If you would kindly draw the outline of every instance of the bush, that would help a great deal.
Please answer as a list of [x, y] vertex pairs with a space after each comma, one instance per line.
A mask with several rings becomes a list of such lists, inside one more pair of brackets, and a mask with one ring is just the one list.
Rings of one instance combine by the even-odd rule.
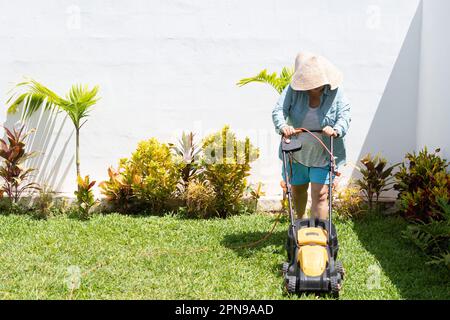
[[425, 222], [429, 222], [431, 219], [438, 220], [444, 219], [441, 206], [437, 203], [439, 198], [447, 198], [450, 193], [450, 174], [447, 172], [448, 162], [437, 155], [440, 150], [436, 150], [435, 153], [429, 153], [425, 147], [418, 155], [415, 153], [406, 155], [405, 160], [401, 165], [399, 172], [395, 174], [396, 183], [393, 187], [399, 192], [398, 197], [398, 206], [402, 215], [408, 219]]
[[55, 211], [54, 194], [56, 193], [47, 186], [43, 186], [40, 190], [38, 196], [33, 199], [33, 213], [35, 218], [42, 219], [46, 219], [52, 216]]
[[440, 220], [435, 220], [431, 217], [429, 223], [419, 222], [409, 225], [403, 233], [404, 237], [412, 242], [430, 257], [430, 264], [444, 265], [450, 269], [450, 206], [448, 197], [442, 197], [437, 200], [437, 204], [441, 208], [435, 213], [443, 218]]
[[140, 209], [144, 207], [154, 212], [159, 212], [169, 208], [170, 200], [182, 201], [188, 214], [193, 217], [224, 217], [241, 212], [245, 207], [243, 199], [245, 192], [249, 192], [251, 198], [256, 202], [263, 193], [260, 185], [254, 190], [248, 186], [246, 178], [249, 174], [250, 164], [259, 157], [259, 150], [253, 147], [248, 138], [240, 142], [226, 125], [222, 130], [205, 138], [202, 142], [200, 149], [195, 142], [193, 133], [183, 133], [182, 137], [177, 146], [160, 143], [154, 138], [140, 143], [130, 159], [121, 159], [117, 170], [112, 168], [108, 169], [109, 180], [100, 183], [100, 188], [107, 201], [123, 212], [128, 212], [132, 209]]
[[132, 155], [130, 159], [121, 159], [117, 172], [110, 168], [108, 172], [110, 179], [101, 183], [101, 189], [103, 194], [115, 205], [125, 210], [130, 207], [130, 202], [138, 208], [145, 206], [148, 209], [155, 211], [161, 211], [166, 207], [168, 200], [172, 197], [176, 190], [177, 185], [180, 179], [180, 169], [183, 165], [181, 159], [172, 154], [168, 145], [160, 143], [154, 138], [140, 142], [136, 150]]
[[30, 153], [25, 151], [25, 138], [35, 130], [24, 133], [24, 126], [10, 130], [4, 127], [8, 142], [0, 138], [0, 157], [4, 159], [2, 166], [0, 166], [0, 177], [5, 181], [0, 190], [1, 194], [6, 193], [11, 202], [16, 204], [23, 193], [30, 190], [39, 190], [39, 186], [35, 183], [29, 181], [31, 173], [35, 171], [35, 169], [27, 168], [24, 167], [24, 162], [28, 159], [35, 157], [36, 153]]
[[362, 215], [366, 210], [364, 210], [364, 201], [361, 195], [361, 189], [356, 185], [350, 184], [346, 187], [333, 193], [334, 197], [333, 208], [337, 216], [343, 218], [356, 218]]
[[387, 160], [379, 156], [372, 157], [370, 153], [360, 160], [364, 168], [356, 167], [362, 174], [362, 179], [356, 181], [356, 183], [360, 188], [360, 189], [365, 196], [368, 202], [370, 212], [373, 208], [374, 197], [376, 206], [378, 206], [379, 197], [382, 192], [390, 190], [393, 184], [391, 181], [393, 177], [391, 175], [393, 170], [398, 164], [388, 167], [387, 167]]
[[99, 185], [102, 194], [105, 195], [106, 199], [113, 207], [113, 209], [123, 213], [125, 213], [133, 209], [134, 197], [132, 186], [132, 176], [125, 173], [125, 167], [128, 159], [121, 159], [119, 162], [119, 167], [116, 171], [113, 167], [108, 168], [108, 172], [109, 180], [101, 182]]
[[214, 190], [210, 184], [206, 181], [201, 182], [197, 180], [191, 180], [187, 187], [185, 196], [187, 212], [190, 217], [207, 218], [217, 215], [216, 214], [215, 204], [216, 200], [216, 195]]
[[13, 202], [9, 199], [0, 198], [0, 211], [2, 214], [9, 215], [22, 215], [29, 214], [31, 210], [29, 206], [25, 203], [23, 201]]
[[222, 130], [207, 137], [203, 140], [202, 149], [203, 153], [201, 158], [202, 172], [199, 179], [208, 181], [215, 193], [215, 208], [216, 212], [219, 217], [226, 217], [240, 212], [243, 208], [243, 203], [242, 199], [247, 186], [247, 178], [251, 169], [250, 163], [256, 160], [259, 156], [259, 150], [253, 147], [248, 137], [243, 141], [237, 140], [235, 134], [231, 132], [227, 125]]
[[160, 143], [154, 138], [139, 143], [137, 149], [132, 155], [125, 168], [126, 176], [132, 177], [132, 189], [135, 196], [139, 201], [148, 204], [149, 208], [153, 210], [159, 211], [165, 208], [167, 202], [176, 190], [177, 185], [180, 179], [180, 167], [183, 165], [179, 158], [173, 156], [168, 145]]

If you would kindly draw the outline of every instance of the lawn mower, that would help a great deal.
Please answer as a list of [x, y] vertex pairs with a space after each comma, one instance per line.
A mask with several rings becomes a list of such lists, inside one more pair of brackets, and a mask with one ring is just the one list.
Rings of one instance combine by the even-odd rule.
[[[291, 293], [299, 293], [309, 291], [330, 293], [338, 298], [344, 276], [344, 269], [342, 263], [337, 260], [338, 248], [338, 241], [336, 231], [332, 221], [332, 178], [336, 173], [333, 152], [333, 137], [330, 138], [330, 148], [329, 150], [319, 137], [315, 136], [313, 132], [319, 133], [323, 131], [302, 129], [296, 129], [296, 134], [289, 138], [282, 137], [281, 146], [283, 163], [285, 175], [286, 192], [290, 222], [286, 247], [288, 258], [288, 262], [283, 263], [282, 270], [287, 291]], [[305, 132], [311, 134], [320, 142], [330, 155], [329, 188], [329, 211], [328, 220], [324, 220], [314, 217], [312, 213], [310, 218], [302, 219], [296, 219], [294, 215], [293, 206], [291, 181], [292, 175], [292, 165], [295, 152], [301, 151], [302, 145], [298, 135]]]

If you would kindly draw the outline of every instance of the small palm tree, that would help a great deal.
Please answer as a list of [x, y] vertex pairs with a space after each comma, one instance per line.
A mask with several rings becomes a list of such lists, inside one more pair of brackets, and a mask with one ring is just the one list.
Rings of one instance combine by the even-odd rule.
[[99, 98], [97, 96], [99, 87], [96, 86], [89, 90], [88, 86], [76, 85], [74, 84], [64, 99], [37, 81], [30, 79], [16, 85], [15, 90], [7, 101], [8, 109], [8, 113], [16, 113], [19, 107], [23, 102], [23, 109], [22, 118], [27, 119], [42, 106], [45, 110], [54, 109], [66, 112], [72, 121], [75, 127], [76, 139], [76, 166], [77, 176], [80, 176], [79, 138], [80, 129], [86, 122], [92, 106], [95, 105]]
[[269, 74], [266, 69], [264, 70], [254, 77], [242, 79], [236, 84], [241, 87], [250, 83], [256, 82], [270, 84], [268, 85], [272, 86], [280, 95], [286, 87], [291, 83], [293, 74], [294, 74], [294, 69], [285, 67], [280, 74], [279, 77], [276, 72]]

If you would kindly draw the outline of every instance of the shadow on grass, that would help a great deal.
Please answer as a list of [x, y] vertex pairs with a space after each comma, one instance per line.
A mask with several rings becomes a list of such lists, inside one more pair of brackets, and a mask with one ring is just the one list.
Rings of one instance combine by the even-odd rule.
[[[284, 282], [281, 268], [282, 262], [287, 260], [287, 254], [285, 249], [285, 245], [287, 237], [287, 230], [285, 231], [277, 231], [271, 234], [269, 238], [265, 239], [269, 233], [265, 232], [247, 232], [231, 234], [226, 235], [222, 241], [222, 245], [235, 251], [240, 257], [249, 258], [259, 252], [262, 252], [277, 255], [277, 259], [267, 260], [267, 267], [280, 278], [280, 288], [282, 288], [284, 298], [285, 297], [292, 297], [284, 288]], [[316, 299], [320, 298], [333, 299], [329, 294], [322, 292], [310, 292], [295, 294], [294, 297], [301, 299]]]
[[372, 215], [354, 221], [354, 230], [364, 248], [374, 255], [378, 261], [383, 272], [397, 288], [404, 299], [450, 299], [450, 292], [449, 288], [450, 280], [450, 276], [447, 270], [434, 266], [426, 265], [427, 260], [423, 253], [412, 244], [402, 237], [401, 233], [406, 227], [407, 223], [401, 217], [390, 217], [379, 215]]
[[[225, 247], [231, 249], [236, 252], [237, 255], [244, 258], [250, 258], [259, 252], [275, 255], [278, 257], [277, 258], [268, 260], [266, 266], [271, 272], [279, 277], [280, 281], [280, 287], [283, 287], [283, 285], [280, 256], [284, 257], [283, 261], [285, 260], [286, 253], [284, 245], [286, 240], [286, 232], [282, 231], [275, 231], [271, 233], [265, 232], [246, 232], [229, 234], [225, 235], [221, 243]], [[282, 295], [287, 296], [287, 294], [284, 290]]]
[[[265, 250], [267, 252], [284, 255], [286, 254], [285, 247], [287, 236], [287, 227], [280, 231], [281, 225], [285, 224], [288, 220], [287, 216], [281, 213], [277, 213], [271, 217], [273, 218], [270, 223], [272, 229], [265, 231], [258, 231], [246, 232], [232, 233], [225, 235], [221, 243], [225, 247], [234, 250], [240, 257], [250, 257], [259, 251]], [[251, 215], [257, 214], [256, 212]]]
[[248, 232], [229, 234], [225, 235], [225, 236], [221, 243], [224, 246], [235, 251], [239, 256], [248, 258], [250, 257], [259, 251], [269, 252], [275, 254], [285, 255], [285, 250], [284, 246], [286, 239], [286, 232], [282, 231], [276, 231], [270, 234], [267, 232]]

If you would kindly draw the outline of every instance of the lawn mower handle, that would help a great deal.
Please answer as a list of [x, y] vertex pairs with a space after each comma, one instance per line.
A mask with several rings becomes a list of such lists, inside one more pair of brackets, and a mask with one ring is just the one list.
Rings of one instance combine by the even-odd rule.
[[[293, 130], [295, 130], [295, 133], [293, 134], [298, 134], [308, 132], [304, 130], [306, 129], [298, 128], [297, 128]], [[319, 130], [308, 130], [309, 132], [314, 133], [323, 133], [323, 130], [321, 129]]]
[[[328, 219], [329, 225], [328, 238], [328, 242], [331, 243], [332, 223], [332, 203], [333, 193], [332, 195], [333, 189], [333, 176], [335, 172], [334, 164], [335, 166], [335, 164], [331, 156], [330, 155], [330, 160], [329, 164], [330, 168], [329, 175], [329, 183], [328, 188], [329, 186], [329, 212]], [[332, 135], [330, 138], [330, 151], [331, 155], [334, 155], [334, 140]]]
[[[328, 240], [330, 244], [331, 242], [332, 214], [332, 202], [333, 180], [333, 174], [339, 175], [335, 170], [335, 165], [333, 157], [334, 153], [334, 137], [330, 135], [330, 149], [328, 150], [330, 154], [330, 158], [329, 167], [330, 167], [329, 174], [329, 208], [328, 223], [329, 221], [328, 232]], [[291, 195], [291, 187], [287, 172], [287, 161], [285, 152], [283, 152], [283, 158], [282, 156], [283, 164], [286, 174], [286, 180], [288, 191], [288, 203], [291, 215], [291, 227], [293, 228], [294, 217], [292, 212], [293, 210]], [[323, 130], [307, 130], [303, 128], [295, 129], [294, 135], [306, 132], [313, 133], [323, 133]], [[325, 145], [321, 142], [323, 146], [327, 149]], [[296, 235], [294, 235], [294, 239], [296, 240]]]
[[[302, 133], [307, 132], [302, 129], [295, 129], [295, 134], [296, 134]], [[309, 130], [310, 132], [315, 133], [323, 133], [323, 130]]]

